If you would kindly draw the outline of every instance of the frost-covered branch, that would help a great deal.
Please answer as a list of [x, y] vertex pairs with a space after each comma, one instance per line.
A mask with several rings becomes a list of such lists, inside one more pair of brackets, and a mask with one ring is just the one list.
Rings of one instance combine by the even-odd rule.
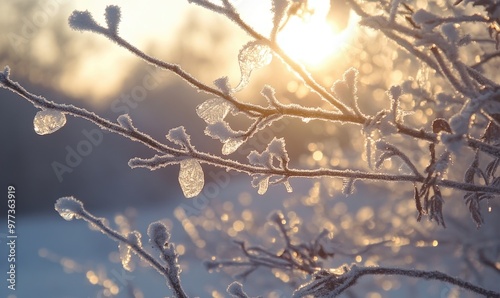
[[131, 250], [154, 268], [167, 279], [168, 284], [176, 298], [186, 298], [188, 297], [182, 288], [179, 276], [180, 270], [177, 259], [177, 254], [173, 245], [168, 242], [170, 235], [165, 225], [159, 222], [151, 224], [148, 230], [148, 235], [154, 245], [161, 253], [162, 259], [166, 261], [166, 265], [162, 265], [149, 253], [142, 246], [140, 233], [136, 231], [131, 232], [127, 235], [123, 235], [109, 227], [105, 219], [96, 217], [89, 213], [84, 207], [82, 202], [72, 197], [64, 197], [57, 200], [55, 207], [56, 211], [66, 220], [80, 219], [84, 220], [110, 238], [119, 242], [120, 256], [125, 269], [130, 270], [128, 266], [131, 257], [130, 252]]
[[427, 271], [412, 269], [408, 269], [381, 267], [361, 267], [354, 265], [350, 267], [344, 266], [338, 269], [334, 273], [324, 270], [316, 273], [311, 282], [304, 285], [294, 292], [293, 298], [307, 297], [309, 294], [319, 298], [336, 297], [345, 291], [355, 285], [358, 279], [365, 275], [397, 275], [445, 282], [459, 287], [470, 292], [486, 297], [500, 297], [500, 293], [498, 292], [486, 289], [460, 279], [438, 271]]

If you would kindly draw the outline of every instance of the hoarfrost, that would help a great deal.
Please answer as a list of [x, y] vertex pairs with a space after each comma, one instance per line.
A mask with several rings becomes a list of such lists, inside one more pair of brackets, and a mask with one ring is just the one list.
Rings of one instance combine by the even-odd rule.
[[37, 113], [34, 118], [33, 125], [34, 123], [34, 129], [37, 134], [42, 135], [50, 134], [58, 130], [66, 124], [66, 117], [62, 112], [53, 110], [42, 110]]
[[203, 170], [200, 164], [197, 160], [193, 159], [188, 159], [180, 161], [180, 168], [179, 175], [178, 179], [184, 195], [187, 198], [191, 198], [196, 196], [200, 193], [203, 188], [204, 184], [204, 175]]
[[124, 128], [130, 131], [135, 131], [136, 129], [133, 125], [132, 120], [129, 115], [130, 114], [122, 114], [124, 115], [120, 115], [117, 119], [118, 124]]
[[71, 28], [78, 31], [91, 31], [98, 32], [98, 33], [102, 31], [100, 26], [96, 23], [92, 16], [90, 12], [86, 10], [87, 11], [73, 11], [73, 12], [70, 16], [68, 21]]
[[168, 242], [170, 238], [170, 234], [165, 224], [160, 221], [158, 221], [150, 224], [148, 228], [147, 233], [150, 239], [150, 242], [156, 246], [158, 248], [163, 248]]
[[110, 5], [106, 7], [105, 12], [105, 17], [108, 28], [109, 29], [110, 29], [112, 33], [117, 34], [118, 32], [118, 26], [120, 22], [121, 16], [121, 12], [119, 7], [115, 5]]
[[81, 213], [84, 212], [84, 208], [82, 202], [78, 200], [73, 197], [62, 197], [57, 200], [55, 205], [55, 209], [60, 215], [60, 216], [69, 221], [75, 218], [79, 218]]
[[285, 142], [283, 138], [277, 138], [275, 137], [268, 145], [266, 149], [260, 154], [254, 150], [248, 155], [248, 159], [251, 164], [264, 166], [269, 168], [273, 168], [272, 163], [274, 157], [278, 160], [282, 169], [285, 165], [282, 163], [289, 163], [289, 158], [287, 152], [285, 148]]
[[186, 132], [184, 126], [179, 126], [181, 127], [174, 128], [169, 130], [169, 132], [166, 137], [168, 140], [174, 143], [182, 146], [186, 148], [192, 148], [190, 141], [190, 137]]

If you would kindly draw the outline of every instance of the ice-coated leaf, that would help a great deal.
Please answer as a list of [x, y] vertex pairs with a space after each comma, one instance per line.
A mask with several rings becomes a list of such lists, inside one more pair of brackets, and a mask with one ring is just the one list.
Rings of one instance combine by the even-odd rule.
[[186, 148], [192, 148], [190, 141], [190, 137], [186, 132], [184, 126], [179, 126], [181, 127], [174, 128], [169, 130], [169, 132], [166, 136], [166, 138], [170, 141], [174, 143], [182, 146]]
[[260, 181], [258, 185], [258, 194], [262, 195], [266, 193], [269, 185], [269, 177], [266, 177]]
[[253, 175], [252, 178], [252, 185], [254, 188], [258, 188], [258, 194], [262, 195], [266, 193], [269, 186], [269, 182], [270, 176], [268, 175]]
[[62, 197], [57, 200], [55, 205], [55, 209], [60, 215], [60, 216], [69, 221], [75, 218], [79, 218], [80, 214], [85, 211], [82, 202], [78, 200], [73, 197]]
[[293, 189], [288, 180], [284, 181], [283, 183], [285, 186], [286, 190], [288, 193], [292, 193], [293, 191]]
[[192, 159], [181, 160], [180, 165], [179, 177], [178, 179], [182, 189], [183, 193], [186, 198], [191, 198], [196, 196], [200, 193], [203, 188], [204, 184], [204, 175], [203, 170], [200, 164], [196, 159]]
[[223, 155], [227, 155], [231, 154], [237, 150], [245, 141], [245, 139], [241, 137], [236, 137], [238, 138], [231, 138], [227, 140], [224, 144], [222, 148], [222, 153]]
[[65, 125], [66, 121], [66, 117], [62, 112], [53, 110], [44, 110], [37, 112], [34, 118], [34, 129], [37, 134], [42, 135], [50, 134], [58, 130]]
[[232, 108], [232, 105], [224, 99], [220, 98], [214, 98], [208, 100], [201, 104], [197, 106], [196, 111], [197, 115], [204, 120], [207, 124], [212, 124], [223, 121], [223, 120]]
[[251, 41], [244, 46], [240, 51], [238, 57], [240, 68], [241, 73], [241, 77], [240, 81], [238, 85], [233, 91], [238, 91], [245, 87], [248, 84], [251, 73], [254, 69], [261, 68], [267, 65], [271, 62], [272, 58], [272, 54], [270, 48], [258, 41]]

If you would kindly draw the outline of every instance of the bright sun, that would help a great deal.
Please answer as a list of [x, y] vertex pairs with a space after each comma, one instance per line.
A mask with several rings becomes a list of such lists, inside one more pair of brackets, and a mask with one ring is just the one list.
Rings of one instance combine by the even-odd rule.
[[347, 27], [341, 31], [336, 30], [328, 21], [326, 17], [329, 9], [329, 1], [319, 1], [309, 0], [309, 8], [313, 9], [314, 13], [303, 18], [295, 16], [290, 17], [284, 29], [279, 33], [277, 39], [280, 46], [284, 49], [287, 54], [311, 67], [319, 67], [328, 58], [340, 53], [342, 48], [346, 47], [354, 34], [356, 26], [356, 20], [354, 14], [351, 13]]

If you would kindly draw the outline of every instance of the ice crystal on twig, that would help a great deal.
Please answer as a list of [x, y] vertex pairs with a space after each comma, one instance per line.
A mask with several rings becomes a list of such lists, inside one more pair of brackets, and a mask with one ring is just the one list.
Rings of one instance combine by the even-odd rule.
[[34, 129], [37, 134], [42, 135], [50, 134], [58, 130], [63, 127], [66, 123], [66, 118], [63, 112], [53, 110], [43, 110], [36, 113], [33, 123], [34, 125]]

